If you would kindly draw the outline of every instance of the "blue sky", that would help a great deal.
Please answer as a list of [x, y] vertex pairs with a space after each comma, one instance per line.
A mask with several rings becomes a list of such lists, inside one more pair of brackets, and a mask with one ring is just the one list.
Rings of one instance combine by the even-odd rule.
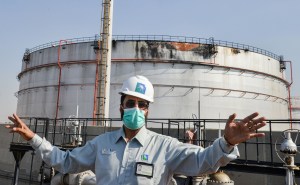
[[[299, 50], [300, 36], [300, 1], [294, 0], [257, 0], [247, 1], [235, 0], [225, 1], [211, 0], [207, 1], [196, 0], [114, 0], [113, 34], [146, 35], [160, 35], [189, 36], [205, 38], [213, 37], [217, 40], [223, 40], [246, 44], [265, 49], [279, 55], [283, 55], [285, 59], [293, 62], [294, 83], [292, 87], [292, 95], [300, 97], [300, 54]], [[16, 111], [17, 98], [13, 94], [18, 91], [19, 83], [16, 77], [21, 69], [22, 57], [26, 48], [30, 48], [53, 41], [80, 37], [93, 36], [100, 33], [101, 0], [53, 0], [49, 1], [31, 0], [2, 0], [0, 6], [0, 21], [1, 25], [0, 46], [0, 58], [1, 62], [0, 73], [0, 122], [8, 121], [6, 116]]]

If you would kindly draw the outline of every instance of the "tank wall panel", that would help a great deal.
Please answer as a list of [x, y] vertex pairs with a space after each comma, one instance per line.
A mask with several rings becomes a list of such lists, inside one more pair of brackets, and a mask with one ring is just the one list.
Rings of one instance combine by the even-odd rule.
[[[150, 116], [154, 115], [160, 118], [178, 117], [183, 118], [191, 118], [193, 113], [198, 115], [198, 102], [200, 99], [200, 114], [201, 118], [225, 118], [229, 115], [235, 112], [242, 117], [257, 111], [265, 116], [280, 119], [287, 118], [288, 114], [286, 101], [273, 101], [272, 97], [267, 100], [265, 95], [256, 96], [256, 93], [266, 94], [279, 97], [285, 100], [286, 96], [286, 90], [285, 86], [279, 86], [278, 82], [264, 78], [254, 77], [236, 75], [229, 73], [225, 75], [214, 71], [207, 72], [206, 66], [198, 66], [192, 69], [182, 64], [174, 66], [170, 64], [155, 64], [139, 62], [141, 63], [129, 63], [123, 64], [117, 63], [113, 63], [112, 70], [113, 75], [111, 81], [112, 85], [111, 92], [111, 97], [118, 96], [118, 91], [121, 87], [122, 82], [118, 79], [125, 79], [132, 75], [138, 74], [146, 76], [153, 82], [155, 89], [155, 103], [151, 104]], [[241, 98], [241, 92], [232, 92], [227, 95], [228, 91], [224, 90], [215, 90], [213, 94], [209, 94], [210, 88], [223, 88], [244, 91], [249, 91], [254, 93], [248, 93]], [[120, 113], [112, 113], [118, 111], [119, 98], [110, 102], [111, 106], [110, 111], [112, 117], [118, 117]], [[119, 74], [121, 78], [116, 75]], [[124, 71], [124, 73], [118, 73]]]
[[278, 61], [274, 59], [267, 56], [251, 52], [247, 52], [243, 50], [239, 50], [240, 53], [236, 54], [232, 52], [232, 48], [220, 47], [218, 47], [218, 53], [216, 57], [216, 63], [222, 65], [235, 67], [252, 70], [274, 75], [281, 78], [282, 77], [282, 73], [280, 71], [280, 66]]
[[112, 58], [115, 59], [137, 59], [135, 58], [144, 59], [167, 60], [189, 61], [192, 62], [197, 62], [214, 63], [214, 64], [232, 67], [236, 67], [244, 69], [252, 70], [274, 75], [280, 78], [282, 77], [282, 73], [280, 72], [279, 63], [278, 61], [267, 56], [251, 52], [247, 52], [243, 50], [239, 50], [239, 53], [235, 54], [231, 48], [216, 46], [218, 53], [214, 55], [208, 55], [203, 48], [205, 46], [201, 44], [195, 46], [191, 49], [177, 49], [172, 42], [162, 42], [140, 41], [118, 41], [116, 45], [113, 47]]
[[[47, 117], [54, 118], [56, 114], [57, 96], [57, 88], [51, 88], [38, 88], [34, 90], [25, 91], [19, 94], [17, 111], [20, 115], [27, 117]], [[72, 115], [76, 115], [77, 105], [79, 106], [79, 117], [92, 117], [93, 107], [93, 98], [94, 86], [92, 85], [90, 86], [65, 86], [61, 87], [60, 99], [58, 108], [59, 110], [58, 114], [58, 118], [66, 118]]]
[[68, 117], [72, 115], [76, 115], [77, 105], [79, 106], [79, 112], [78, 116], [80, 117], [89, 118], [93, 117], [93, 97], [94, 87], [93, 85], [89, 86], [66, 86], [62, 88], [61, 95], [59, 110], [59, 114], [58, 117], [63, 118]]
[[39, 86], [45, 86], [56, 85], [58, 82], [58, 78], [59, 72], [56, 66], [54, 66], [52, 67], [42, 68], [38, 70], [33, 70], [24, 74], [20, 80], [20, 90], [34, 87]]
[[46, 117], [53, 118], [55, 114], [56, 101], [57, 93], [57, 89], [53, 88], [46, 88], [40, 89], [42, 88], [36, 88], [38, 89], [31, 90], [27, 90], [20, 93], [19, 92], [18, 98], [17, 114], [27, 117]]
[[[91, 42], [86, 42], [88, 43], [71, 44], [65, 45], [60, 46], [60, 58], [60, 62], [71, 61], [85, 61], [94, 60], [96, 59], [96, 55], [95, 53]], [[54, 46], [52, 47], [36, 51], [30, 54], [31, 55], [29, 63], [27, 64], [27, 68], [31, 68], [37, 66], [51, 64], [57, 63], [58, 61], [58, 48], [59, 46]], [[26, 64], [22, 62], [22, 70], [23, 72], [26, 68]]]

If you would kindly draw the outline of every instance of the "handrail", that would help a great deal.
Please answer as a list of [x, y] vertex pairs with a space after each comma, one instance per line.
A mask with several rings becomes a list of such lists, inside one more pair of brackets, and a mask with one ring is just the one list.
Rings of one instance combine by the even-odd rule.
[[[111, 40], [117, 40], [140, 41], [144, 40], [149, 41], [154, 41], [175, 42], [184, 42], [188, 43], [205, 44], [212, 44], [218, 46], [229, 47], [257, 53], [267, 56], [279, 61], [280, 59], [281, 58], [277, 55], [269, 51], [256, 47], [244, 44], [243, 44], [227, 41], [218, 40], [202, 38], [194, 37], [179, 36], [161, 35], [113, 35]], [[83, 37], [77, 38], [67, 39], [68, 42], [73, 44], [80, 43], [95, 41], [100, 39], [100, 35], [96, 35], [96, 38], [95, 36], [91, 37]], [[55, 42], [50, 42], [45, 44], [39, 45], [35, 47], [30, 49], [29, 52], [30, 53], [43, 49], [51, 47], [54, 47], [59, 45], [59, 41], [53, 41]], [[65, 43], [66, 46], [69, 43]]]
[[[216, 124], [224, 124], [227, 120], [223, 119], [166, 119], [159, 118], [157, 119], [151, 118], [153, 119], [148, 119], [147, 124], [149, 126], [155, 126], [150, 128], [155, 129], [161, 129], [156, 131], [176, 138], [181, 141], [185, 141], [184, 134], [189, 127], [198, 128], [198, 135], [196, 140], [198, 144], [206, 148], [216, 137], [211, 135], [211, 133], [209, 138], [206, 131], [217, 129], [215, 127], [213, 128], [207, 129], [207, 126], [212, 126]], [[50, 137], [55, 141], [56, 136], [62, 136], [69, 137], [73, 134], [66, 130], [69, 125], [70, 121], [72, 122], [77, 121], [83, 128], [82, 138], [86, 138], [88, 136], [93, 136], [86, 132], [86, 127], [96, 120], [92, 118], [63, 118], [59, 119], [37, 118], [32, 117], [30, 118], [23, 118], [29, 125], [35, 132], [40, 134], [45, 137], [47, 133], [48, 134], [46, 130], [54, 131], [55, 132], [51, 132]], [[273, 159], [274, 151], [274, 142], [278, 136], [273, 135], [276, 134], [272, 128], [274, 124], [282, 124], [282, 125], [290, 123], [292, 120], [296, 124], [300, 124], [300, 119], [292, 119], [294, 120], [284, 119], [272, 119], [266, 121], [267, 125], [266, 127], [267, 131], [266, 141], [260, 140], [253, 140], [245, 142], [240, 144], [241, 147], [244, 147], [245, 151], [241, 153], [245, 154], [239, 159], [250, 160], [252, 159], [247, 156], [248, 153], [254, 151], [247, 151], [247, 148], [252, 146], [256, 148], [257, 152], [260, 150], [257, 146], [264, 146], [269, 147], [270, 154], [267, 160], [261, 158], [262, 156], [257, 155], [256, 158], [251, 158], [257, 161], [257, 163], [264, 161], [265, 162], [274, 163], [274, 157]], [[118, 127], [121, 120], [120, 118], [105, 118], [107, 119], [100, 119], [107, 124], [102, 127], [104, 132], [112, 129], [112, 127]], [[37, 125], [42, 126], [37, 130]], [[86, 139], [83, 139], [83, 145], [86, 141]], [[16, 138], [13, 137], [12, 141], [15, 141]], [[58, 144], [59, 140], [58, 143], [53, 142], [53, 144]], [[58, 130], [54, 130], [58, 127]], [[50, 127], [52, 128], [45, 128]]]
[[[87, 126], [92, 124], [95, 119], [91, 118], [65, 118], [55, 119], [31, 117], [24, 118], [20, 118], [25, 121], [32, 130], [41, 136], [47, 138], [54, 145], [66, 150], [77, 147], [76, 143], [81, 137], [83, 145], [86, 141], [95, 137], [100, 133], [88, 133]], [[280, 120], [267, 120], [266, 133], [265, 141], [264, 139], [249, 140], [238, 145], [241, 154], [240, 158], [231, 162], [228, 166], [237, 165], [244, 165], [244, 167], [259, 167], [254, 170], [253, 168], [247, 172], [254, 171], [260, 168], [267, 171], [269, 168], [273, 171], [277, 169], [283, 169], [284, 164], [278, 160], [280, 159], [274, 158], [276, 150], [275, 149], [277, 138], [281, 138], [279, 133], [273, 132], [271, 124], [288, 124], [291, 120], [284, 119]], [[157, 119], [148, 119], [147, 124], [154, 124], [158, 127], [149, 128], [156, 132], [174, 137], [181, 141], [186, 141], [184, 136], [187, 129], [194, 129], [196, 134], [195, 144], [205, 147], [209, 146], [216, 138], [217, 135], [216, 128], [206, 128], [215, 124], [225, 123], [226, 119], [163, 119], [159, 118]], [[116, 123], [122, 120], [119, 118], [107, 118], [100, 121], [105, 122], [104, 126], [97, 126], [104, 132], [110, 131], [117, 128]], [[16, 143], [20, 143], [18, 135], [13, 135], [12, 142]], [[41, 174], [44, 175], [44, 163], [41, 164]], [[295, 164], [299, 166], [299, 155], [295, 159]], [[294, 123], [300, 124], [300, 119], [293, 119]], [[29, 180], [33, 181], [36, 179], [32, 179], [30, 175]], [[299, 141], [295, 143], [299, 148]], [[78, 127], [81, 127], [81, 133], [79, 131]], [[34, 170], [30, 168], [30, 174]], [[34, 160], [32, 156], [31, 165]], [[21, 149], [24, 147], [20, 144]], [[25, 141], [22, 140], [21, 143]]]

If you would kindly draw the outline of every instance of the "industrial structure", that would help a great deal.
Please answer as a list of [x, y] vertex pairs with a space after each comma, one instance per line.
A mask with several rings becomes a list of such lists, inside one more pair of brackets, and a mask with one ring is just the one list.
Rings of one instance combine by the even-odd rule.
[[[153, 83], [155, 91], [155, 103], [150, 105], [150, 118], [226, 118], [235, 111], [240, 118], [256, 111], [266, 117], [274, 119], [289, 119], [289, 83], [285, 76], [285, 62], [281, 61], [279, 56], [265, 50], [242, 44], [217, 40], [188, 37], [141, 35], [132, 36], [125, 35], [121, 36], [115, 35], [112, 39], [111, 73], [107, 80], [110, 84], [110, 93], [105, 96], [109, 102], [109, 111], [108, 117], [113, 118], [119, 117], [119, 97], [118, 92], [123, 81], [131, 75], [144, 75]], [[23, 58], [22, 69], [18, 76], [20, 87], [16, 94], [18, 98], [17, 112], [20, 116], [30, 117], [65, 118], [75, 115], [82, 118], [90, 118], [95, 116], [95, 94], [96, 83], [98, 43], [100, 37], [86, 37], [54, 42], [41, 45], [26, 51]]]

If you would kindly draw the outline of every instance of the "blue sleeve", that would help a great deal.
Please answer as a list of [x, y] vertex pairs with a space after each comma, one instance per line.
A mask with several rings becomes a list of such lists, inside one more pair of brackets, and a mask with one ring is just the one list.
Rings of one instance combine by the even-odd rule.
[[82, 147], [75, 148], [71, 151], [61, 151], [58, 147], [54, 146], [44, 138], [43, 139], [36, 134], [28, 143], [35, 149], [37, 153], [42, 159], [45, 163], [53, 167], [58, 171], [64, 174], [69, 173], [76, 173], [81, 172], [86, 170], [90, 170], [94, 171], [95, 167], [96, 154], [95, 150], [95, 146], [92, 140], [88, 142]]
[[166, 159], [167, 165], [173, 173], [178, 174], [183, 174], [189, 176], [195, 176], [212, 173], [216, 172], [220, 166], [224, 166], [230, 162], [230, 161], [235, 159], [239, 157], [239, 153], [236, 146], [227, 146], [223, 138], [218, 138], [212, 145], [204, 149], [202, 147], [194, 145], [184, 143], [174, 140], [170, 143], [169, 149], [166, 154]]

